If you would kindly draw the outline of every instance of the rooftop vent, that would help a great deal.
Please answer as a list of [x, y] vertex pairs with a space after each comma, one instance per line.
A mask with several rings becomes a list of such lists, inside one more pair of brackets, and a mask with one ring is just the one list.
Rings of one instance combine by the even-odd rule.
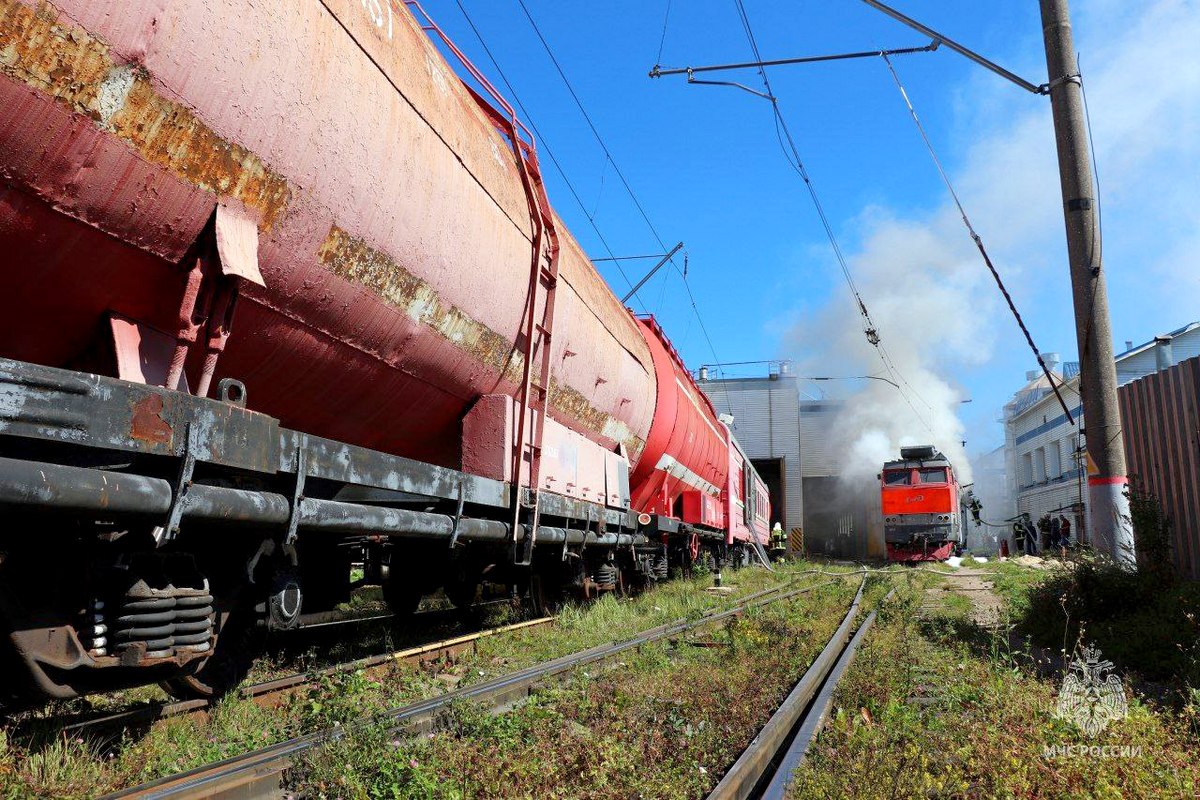
[[1160, 371], [1168, 369], [1174, 365], [1172, 338], [1169, 336], [1160, 336], [1155, 338], [1156, 369]]

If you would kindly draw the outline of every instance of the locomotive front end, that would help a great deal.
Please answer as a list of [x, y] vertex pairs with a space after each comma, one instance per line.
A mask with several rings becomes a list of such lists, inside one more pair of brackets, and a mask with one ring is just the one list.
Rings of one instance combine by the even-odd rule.
[[901, 460], [885, 462], [881, 476], [881, 505], [884, 518], [884, 532], [889, 561], [946, 560], [961, 540], [958, 487], [953, 468], [948, 459], [931, 446], [901, 448]]

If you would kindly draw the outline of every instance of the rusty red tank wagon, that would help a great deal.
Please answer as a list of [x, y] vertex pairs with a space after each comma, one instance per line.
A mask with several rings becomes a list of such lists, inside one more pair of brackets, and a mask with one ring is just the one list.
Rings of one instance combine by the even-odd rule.
[[349, 597], [352, 551], [400, 616], [413, 611], [423, 595], [442, 588], [456, 605], [471, 605], [484, 579], [545, 601], [658, 580], [710, 550], [718, 559], [741, 558], [767, 538], [765, 490], [654, 319], [638, 320], [617, 300], [550, 207], [532, 138], [505, 101], [414, 2], [233, 3], [217, 1], [0, 0], [0, 458], [0, 503], [8, 523], [0, 541], [0, 652], [12, 701], [25, 702], [156, 681], [185, 696], [220, 693], [241, 678], [266, 630], [292, 628]]

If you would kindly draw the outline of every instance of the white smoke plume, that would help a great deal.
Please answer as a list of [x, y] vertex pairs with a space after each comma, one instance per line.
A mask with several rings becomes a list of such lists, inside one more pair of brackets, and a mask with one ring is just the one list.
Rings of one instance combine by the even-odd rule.
[[[1114, 320], [1133, 318], [1139, 338], [1196, 319], [1200, 288], [1195, 249], [1200, 210], [1191, 196], [1200, 167], [1200, 61], [1194, 57], [1195, 42], [1200, 41], [1200, 4], [1193, 0], [1168, 0], [1131, 4], [1105, 1], [1073, 9], [1103, 185], [1105, 257]], [[902, 213], [879, 207], [867, 208], [856, 222], [859, 246], [848, 258], [853, 276], [901, 376], [903, 393], [879, 380], [821, 384], [846, 403], [831, 432], [845, 455], [842, 470], [846, 476], [872, 475], [905, 444], [933, 443], [952, 459], [964, 484], [972, 479], [961, 441], [968, 437], [958, 413], [967, 393], [950, 376], [988, 361], [996, 347], [1029, 352], [949, 199], [931, 213]], [[972, 138], [951, 178], [1035, 334], [1051, 327], [1053, 340], [1038, 342], [1045, 351], [1073, 345], [1063, 247], [1061, 207], [1049, 106], [980, 71], [962, 89], [958, 123], [950, 130], [929, 131], [941, 150], [955, 128]], [[784, 352], [796, 358], [802, 375], [889, 375], [865, 337], [852, 300], [844, 289], [833, 293], [823, 307], [795, 325], [784, 340]], [[1040, 42], [1033, 36], [1012, 65], [1025, 75], [1044, 75]], [[972, 398], [998, 411], [1009, 395]], [[910, 86], [919, 113], [933, 98]], [[927, 158], [914, 133], [908, 156]], [[1020, 372], [1001, 392], [1019, 389]], [[1022, 361], [1032, 367], [1032, 353]]]
[[839, 381], [822, 384], [832, 397], [845, 398], [830, 433], [835, 451], [843, 454], [841, 467], [844, 477], [874, 476], [886, 460], [898, 458], [901, 445], [933, 444], [951, 459], [963, 483], [970, 482], [970, 467], [963, 446], [964, 428], [956, 413], [966, 393], [944, 376], [956, 367], [985, 359], [994, 302], [977, 263], [978, 253], [964, 236], [960, 220], [947, 210], [921, 221], [901, 221], [881, 209], [870, 209], [864, 216], [864, 247], [848, 259], [850, 268], [881, 336], [890, 365], [886, 367], [877, 349], [868, 342], [847, 291], [838, 291], [821, 311], [797, 324], [790, 333], [790, 351], [797, 353], [800, 375], [840, 378], [871, 375], [899, 383], [898, 388], [882, 380]]

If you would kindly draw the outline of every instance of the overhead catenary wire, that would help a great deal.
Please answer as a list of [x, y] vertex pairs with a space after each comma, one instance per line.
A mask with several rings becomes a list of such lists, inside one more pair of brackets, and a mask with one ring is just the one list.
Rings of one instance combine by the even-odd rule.
[[[664, 253], [669, 249], [631, 185], [607, 145], [547, 40], [530, 11], [525, 0], [517, 0], [519, 5], [589, 128], [640, 215]], [[691, 307], [716, 364], [721, 369], [715, 346], [704, 322], [686, 276], [673, 257], [668, 261], [680, 275]], [[734, 407], [727, 387], [722, 386], [728, 406], [736, 419], [738, 415]]]
[[[463, 15], [481, 47], [504, 84], [540, 144], [539, 150], [546, 153], [596, 235], [610, 258], [602, 260], [615, 262], [618, 271], [627, 285], [632, 288], [634, 284], [619, 262], [623, 260], [615, 256], [613, 250], [574, 185], [512, 85], [507, 76], [492, 53], [480, 31], [461, 0], [456, 0], [459, 10]], [[639, 294], [635, 293], [634, 297], [639, 301], [644, 309], [649, 308]]]
[[976, 231], [948, 175], [936, 153], [935, 149], [891, 60], [886, 54], [882, 58], [902, 98], [940, 176], [955, 204], [969, 235], [975, 244], [982, 258], [1004, 298], [1012, 314], [1057, 398], [1068, 420], [1074, 425], [1075, 421], [1073, 416], [1018, 310], [1000, 275], [988, 253], [981, 236]]
[[[845, 281], [853, 296], [864, 325], [863, 332], [868, 341], [875, 349], [885, 369], [896, 381], [899, 394], [922, 425], [932, 434], [934, 429], [912, 402], [907, 392], [898, 385], [903, 382], [915, 396], [921, 397], [903, 376], [882, 345], [881, 337], [857, 286], [842, 249], [810, 175], [805, 167], [794, 139], [779, 106], [779, 100], [772, 88], [743, 0], [735, 0], [735, 6], [765, 90], [765, 97], [771, 104], [776, 135], [785, 159], [802, 180], [807, 190]], [[927, 401], [920, 399], [932, 410]]]
[[670, 16], [672, 0], [667, 0], [666, 5], [660, 42], [656, 59], [656, 66], [661, 63]]
[[579, 96], [527, 6], [525, 0], [517, 0], [535, 33], [596, 140], [613, 167], [614, 172], [622, 183], [639, 213], [658, 241], [664, 252], [669, 248], [659, 236], [642, 204], [612, 154], [582, 102]]

